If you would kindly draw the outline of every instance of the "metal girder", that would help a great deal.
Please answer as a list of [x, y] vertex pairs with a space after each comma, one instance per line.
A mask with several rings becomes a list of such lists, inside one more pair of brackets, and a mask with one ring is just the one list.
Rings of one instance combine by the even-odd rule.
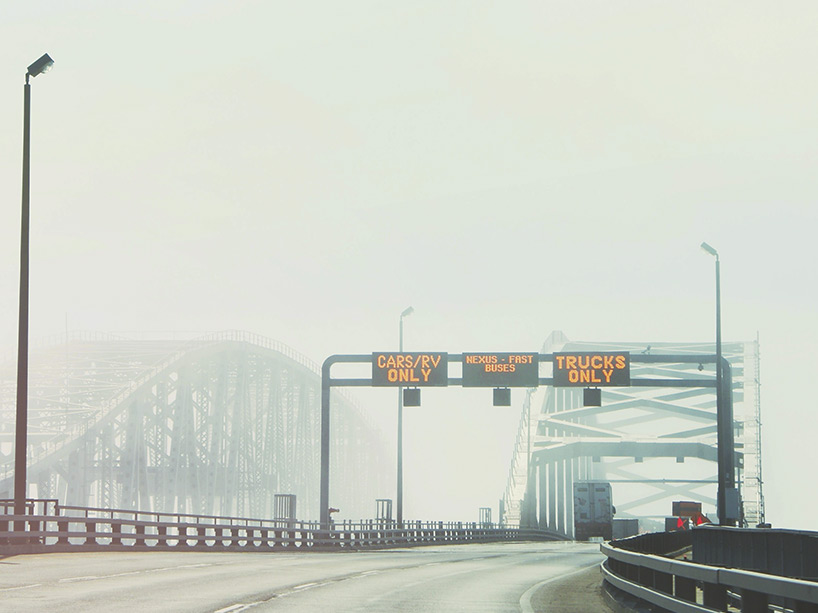
[[[40, 497], [57, 497], [65, 504], [223, 515], [272, 517], [275, 493], [297, 494], [299, 511], [308, 519], [319, 516], [317, 496], [320, 406], [320, 377], [316, 366], [287, 347], [251, 334], [229, 332], [190, 341], [140, 341], [93, 337], [73, 339], [65, 345], [33, 353], [30, 385], [32, 429], [40, 435], [29, 438], [29, 476]], [[337, 401], [334, 448], [340, 466], [349, 467], [335, 476], [337, 497], [333, 502], [350, 517], [365, 516], [378, 494], [389, 487], [388, 462], [380, 436], [352, 403], [342, 396]], [[10, 488], [11, 463], [0, 474], [0, 493]], [[15, 406], [2, 393], [3, 418]], [[4, 444], [5, 432], [0, 432], [0, 450]]]
[[[582, 389], [544, 386], [527, 390], [503, 505], [507, 512], [503, 520], [507, 525], [546, 525], [556, 530], [561, 524], [571, 535], [572, 481], [587, 479], [606, 481], [615, 476], [614, 501], [619, 509], [632, 511], [629, 516], [646, 518], [670, 514], [672, 499], [691, 499], [713, 504], [717, 485], [709, 479], [717, 462], [716, 433], [715, 352], [713, 343], [623, 343], [571, 342], [560, 332], [554, 332], [544, 343], [542, 352], [629, 351], [631, 358], [631, 386], [602, 389], [602, 407], [582, 407]], [[758, 384], [758, 342], [723, 343], [723, 353], [732, 368], [735, 442], [734, 455], [748, 523], [756, 523], [763, 512], [760, 472], [760, 411], [757, 392], [750, 383]], [[744, 473], [744, 466], [752, 467], [752, 472]], [[651, 382], [653, 377], [661, 377], [663, 381]], [[753, 377], [745, 385], [745, 376]]]
[[535, 443], [536, 447], [546, 446], [533, 451], [532, 461], [538, 464], [546, 464], [553, 461], [584, 457], [631, 457], [636, 458], [657, 457], [693, 457], [716, 462], [716, 449], [704, 443], [671, 441], [599, 440], [578, 439], [574, 441], [565, 441], [557, 444], [541, 443]]

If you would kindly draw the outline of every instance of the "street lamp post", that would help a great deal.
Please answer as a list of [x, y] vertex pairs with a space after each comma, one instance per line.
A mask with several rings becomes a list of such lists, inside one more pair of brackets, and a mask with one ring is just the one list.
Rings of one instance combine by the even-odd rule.
[[45, 54], [28, 67], [25, 79], [24, 93], [23, 161], [20, 275], [17, 388], [14, 483], [14, 515], [24, 515], [27, 490], [26, 468], [27, 452], [27, 410], [28, 388], [28, 335], [29, 313], [29, 216], [30, 124], [30, 86], [29, 79], [47, 71], [54, 63], [48, 54]]
[[[403, 405], [403, 387], [398, 387], [398, 415], [397, 438], [397, 469], [396, 518], [398, 526], [402, 528], [403, 522], [403, 460], [402, 437]], [[401, 313], [399, 323], [399, 351], [403, 353], [403, 322], [404, 318], [410, 316], [414, 311], [413, 307], [409, 306]]]
[[704, 241], [700, 247], [715, 258], [716, 298], [716, 387], [717, 409], [717, 445], [718, 479], [717, 505], [719, 525], [735, 525], [732, 513], [728, 507], [738, 502], [732, 500], [732, 496], [735, 492], [735, 483], [732, 456], [734, 452], [732, 441], [732, 412], [728, 410], [728, 405], [725, 401], [725, 391], [723, 387], [724, 378], [721, 334], [720, 293], [720, 260], [717, 250]]

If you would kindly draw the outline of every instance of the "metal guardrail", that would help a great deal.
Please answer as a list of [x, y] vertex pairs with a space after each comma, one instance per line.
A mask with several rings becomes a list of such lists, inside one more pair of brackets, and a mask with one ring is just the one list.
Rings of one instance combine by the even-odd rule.
[[791, 611], [797, 613], [818, 613], [818, 582], [773, 575], [747, 570], [720, 567], [681, 560], [636, 550], [646, 548], [640, 539], [660, 536], [652, 534], [601, 544], [601, 552], [608, 557], [602, 567], [604, 578], [612, 585], [635, 597], [675, 613], [701, 612], [712, 613], [738, 609], [745, 613], [767, 612], [773, 604], [776, 611]]
[[0, 501], [0, 554], [98, 550], [113, 551], [141, 549], [160, 550], [191, 549], [205, 551], [243, 550], [260, 551], [356, 550], [429, 545], [531, 540], [563, 540], [562, 535], [548, 531], [490, 527], [478, 523], [410, 521], [398, 526], [395, 521], [373, 520], [333, 523], [328, 530], [317, 523], [285, 519], [260, 519], [148, 512], [131, 510], [62, 506], [55, 500], [29, 500], [25, 515], [9, 513], [12, 508], [10, 501]]
[[763, 528], [752, 529], [728, 527], [704, 526], [693, 531], [693, 562], [735, 568], [814, 581], [818, 581], [818, 533], [798, 530]]

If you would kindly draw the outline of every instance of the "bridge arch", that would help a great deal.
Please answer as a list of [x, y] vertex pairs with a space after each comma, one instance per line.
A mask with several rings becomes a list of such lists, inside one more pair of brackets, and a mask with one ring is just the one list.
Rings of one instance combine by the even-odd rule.
[[[184, 341], [126, 339], [87, 334], [32, 354], [29, 411], [29, 483], [34, 485], [38, 497], [56, 497], [64, 504], [208, 514], [272, 517], [274, 493], [297, 494], [299, 518], [318, 518], [320, 399], [320, 368], [287, 346], [257, 335], [230, 331]], [[333, 504], [351, 518], [371, 515], [372, 501], [388, 490], [386, 450], [378, 432], [348, 397], [340, 396], [333, 419], [333, 464], [343, 468], [333, 475]], [[13, 469], [8, 431], [0, 436], [4, 472], [0, 475], [0, 495], [11, 496]], [[5, 424], [14, 423], [14, 401], [4, 384], [2, 411]]]

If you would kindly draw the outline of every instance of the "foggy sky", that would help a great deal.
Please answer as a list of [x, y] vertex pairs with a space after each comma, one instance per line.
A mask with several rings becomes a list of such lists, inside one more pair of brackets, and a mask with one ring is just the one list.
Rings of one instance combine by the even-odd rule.
[[[32, 80], [31, 253], [31, 340], [71, 331], [208, 331], [239, 328], [280, 340], [319, 363], [328, 355], [397, 349], [399, 313], [411, 304], [416, 312], [405, 321], [406, 349], [438, 351], [537, 351], [553, 329], [575, 340], [707, 341], [714, 338], [714, 260], [698, 248], [705, 240], [721, 252], [724, 339], [761, 341], [764, 472], [768, 520], [778, 526], [812, 528], [818, 489], [803, 484], [801, 465], [815, 463], [816, 282], [816, 76], [818, 6], [813, 2], [348, 2], [78, 1], [4, 1], [0, 11], [0, 356], [16, 352], [23, 88], [25, 68], [46, 51], [56, 60], [52, 72]], [[463, 390], [426, 390], [422, 408], [406, 415], [406, 517], [471, 517], [503, 495], [518, 418]], [[395, 396], [365, 389], [355, 394], [393, 436]]]

